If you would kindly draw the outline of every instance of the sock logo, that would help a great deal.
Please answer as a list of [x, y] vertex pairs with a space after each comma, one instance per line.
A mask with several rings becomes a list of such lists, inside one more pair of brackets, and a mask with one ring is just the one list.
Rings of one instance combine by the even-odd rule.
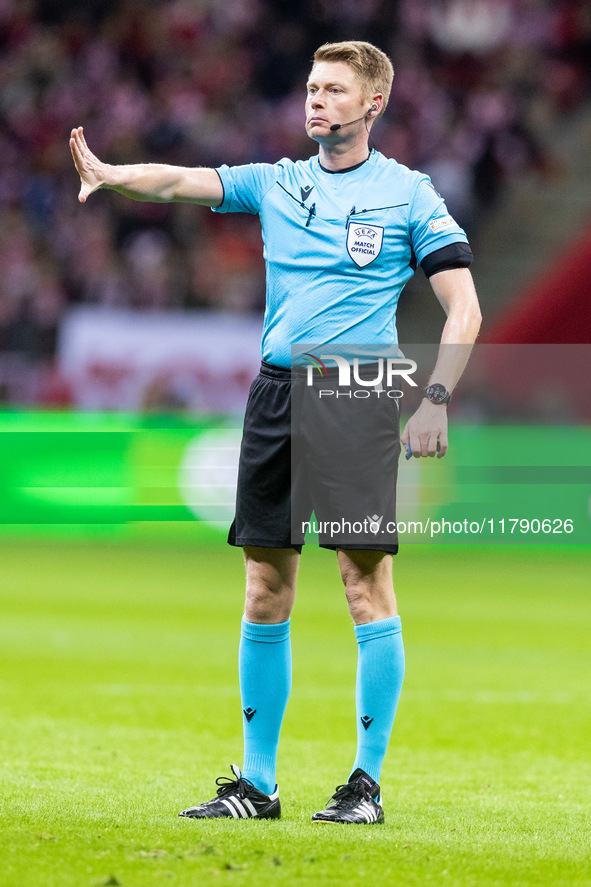
[[372, 724], [374, 720], [375, 719], [365, 715], [361, 718], [361, 722], [363, 725], [365, 730], [367, 731], [371, 724]]
[[248, 722], [250, 723], [250, 722], [256, 713], [256, 710], [254, 710], [250, 707], [246, 708], [248, 709], [243, 710], [243, 712]]

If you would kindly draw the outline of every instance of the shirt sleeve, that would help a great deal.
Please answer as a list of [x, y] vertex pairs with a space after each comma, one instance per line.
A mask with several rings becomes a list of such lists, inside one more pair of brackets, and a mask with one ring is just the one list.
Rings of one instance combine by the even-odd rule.
[[426, 255], [422, 261], [421, 266], [427, 278], [429, 278], [440, 271], [468, 267], [472, 263], [473, 255], [469, 245], [462, 242], [457, 242], [447, 245]]
[[434, 188], [428, 176], [421, 176], [410, 203], [409, 220], [409, 232], [412, 247], [419, 263], [429, 254], [451, 243], [469, 243], [466, 234], [449, 213], [443, 199]]
[[253, 214], [258, 214], [264, 196], [277, 180], [277, 171], [275, 166], [271, 164], [249, 164], [230, 167], [226, 165], [216, 168], [224, 190], [224, 198], [219, 207], [212, 207], [213, 211], [222, 213], [233, 212], [243, 212]]

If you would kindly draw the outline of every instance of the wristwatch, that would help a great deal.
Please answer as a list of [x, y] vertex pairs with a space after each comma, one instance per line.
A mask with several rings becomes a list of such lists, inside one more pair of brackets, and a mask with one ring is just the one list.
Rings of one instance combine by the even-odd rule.
[[433, 383], [425, 388], [423, 396], [433, 403], [439, 405], [446, 405], [450, 403], [452, 396], [450, 392], [445, 387], [445, 386], [439, 383]]

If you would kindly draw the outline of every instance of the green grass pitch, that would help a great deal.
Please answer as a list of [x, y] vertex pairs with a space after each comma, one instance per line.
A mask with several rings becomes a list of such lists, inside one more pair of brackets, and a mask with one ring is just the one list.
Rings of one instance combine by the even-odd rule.
[[229, 549], [44, 541], [0, 544], [0, 661], [1, 773], [0, 885], [14, 887], [67, 887], [179, 885], [475, 885], [591, 885], [590, 817], [591, 781], [590, 548], [409, 546], [395, 561], [395, 578], [406, 644], [407, 676], [382, 780], [387, 823], [374, 827], [312, 826], [310, 816], [347, 776], [355, 746], [354, 682], [356, 647], [332, 553], [309, 549], [301, 560], [299, 596], [293, 616], [294, 683], [279, 754], [279, 778], [284, 815], [280, 822], [197, 822], [176, 817], [181, 808], [212, 796], [214, 779], [241, 761], [241, 717], [237, 685], [237, 642], [243, 597], [241, 553]]

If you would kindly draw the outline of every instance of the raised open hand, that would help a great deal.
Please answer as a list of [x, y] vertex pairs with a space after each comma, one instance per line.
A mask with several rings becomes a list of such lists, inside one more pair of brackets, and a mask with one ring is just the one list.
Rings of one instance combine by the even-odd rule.
[[72, 130], [69, 144], [75, 165], [81, 180], [81, 186], [78, 198], [80, 202], [84, 203], [89, 195], [99, 188], [105, 183], [105, 172], [108, 166], [102, 162], [91, 152], [86, 143], [82, 126]]

